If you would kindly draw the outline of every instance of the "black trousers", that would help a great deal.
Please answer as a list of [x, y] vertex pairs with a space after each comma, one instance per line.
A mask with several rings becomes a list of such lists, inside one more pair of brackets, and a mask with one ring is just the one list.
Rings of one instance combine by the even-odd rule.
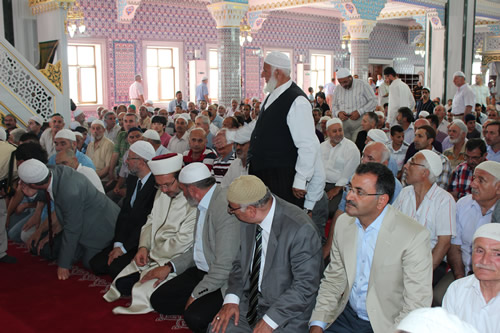
[[195, 332], [206, 332], [208, 326], [222, 306], [223, 298], [220, 289], [196, 299], [185, 311], [184, 308], [194, 288], [202, 279], [206, 273], [200, 270], [195, 267], [191, 267], [183, 273], [159, 287], [151, 296], [150, 302], [154, 310], [162, 314], [169, 315], [183, 315], [185, 321], [189, 328]]
[[292, 190], [294, 180], [296, 172], [294, 168], [271, 168], [259, 170], [254, 170], [252, 167], [252, 163], [250, 163], [249, 170], [249, 174], [254, 175], [263, 181], [265, 185], [269, 188], [272, 193], [285, 200], [303, 209], [304, 199], [299, 199], [294, 196]]
[[114, 279], [131, 261], [134, 257], [137, 251], [136, 249], [128, 251], [127, 253], [113, 260], [113, 261], [108, 267], [108, 255], [113, 249], [112, 245], [106, 248], [102, 251], [93, 257], [89, 262], [91, 270], [97, 275], [110, 275]]
[[348, 302], [344, 310], [328, 329], [326, 329], [325, 333], [373, 333], [373, 331], [369, 321], [366, 321], [358, 317], [356, 313], [352, 308]]

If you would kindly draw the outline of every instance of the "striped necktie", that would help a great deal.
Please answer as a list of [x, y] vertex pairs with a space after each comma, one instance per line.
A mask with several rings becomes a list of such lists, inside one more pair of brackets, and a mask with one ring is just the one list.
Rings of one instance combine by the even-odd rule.
[[254, 327], [257, 321], [257, 310], [259, 290], [258, 286], [259, 282], [259, 278], [261, 265], [262, 243], [262, 229], [258, 224], [257, 227], [255, 237], [255, 247], [252, 268], [250, 279], [249, 307], [248, 309], [247, 318], [248, 322], [251, 327]]

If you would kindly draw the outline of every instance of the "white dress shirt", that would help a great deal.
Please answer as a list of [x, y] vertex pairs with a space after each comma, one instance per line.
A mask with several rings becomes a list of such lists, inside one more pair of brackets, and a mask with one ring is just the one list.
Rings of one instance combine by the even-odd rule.
[[414, 125], [415, 124], [411, 123], [408, 128], [404, 131], [404, 142], [406, 142], [409, 146], [414, 140], [415, 134], [415, 130]]
[[438, 242], [438, 236], [452, 236], [456, 235], [456, 206], [454, 198], [447, 192], [434, 183], [425, 195], [417, 210], [416, 207], [416, 199], [413, 184], [402, 189], [393, 206], [408, 216], [418, 221], [420, 224], [428, 229], [431, 235], [430, 239], [432, 250]]
[[455, 115], [463, 115], [465, 111], [466, 106], [471, 106], [472, 108], [471, 112], [473, 111], [475, 104], [476, 99], [473, 91], [467, 83], [466, 83], [459, 87], [458, 87], [457, 91], [453, 99], [451, 112]]
[[95, 170], [89, 167], [84, 166], [81, 164], [79, 164], [76, 170], [76, 171], [81, 173], [86, 176], [89, 180], [97, 189], [99, 191], [102, 193], [105, 193], [104, 190], [102, 183], [100, 179]]
[[479, 85], [475, 84], [471, 86], [471, 87], [475, 95], [476, 101], [476, 103], [478, 103], [482, 105], [487, 106], [486, 100], [489, 96], [490, 95], [488, 87], [484, 85]]
[[140, 94], [141, 95], [144, 95], [143, 87], [142, 84], [136, 81], [134, 81], [134, 82], [129, 88], [129, 97], [132, 99], [139, 99]]
[[315, 161], [314, 166], [314, 172], [310, 182], [308, 183], [307, 188], [307, 194], [306, 192], [303, 208], [310, 210], [313, 210], [316, 203], [318, 201], [323, 197], [324, 193], [326, 178], [324, 167], [322, 162], [321, 155], [320, 151], [317, 152]]
[[203, 197], [198, 205], [199, 214], [196, 226], [196, 236], [194, 242], [193, 250], [193, 255], [194, 261], [198, 269], [208, 273], [209, 267], [204, 254], [203, 241], [203, 232], [206, 214], [206, 212], [209, 206], [211, 198], [217, 185], [213, 185], [209, 191]]
[[484, 298], [480, 288], [480, 281], [473, 275], [456, 280], [449, 286], [444, 297], [442, 306], [449, 312], [457, 316], [464, 321], [476, 328], [479, 333], [496, 333], [500, 332], [500, 294], [493, 298], [487, 303]]
[[388, 121], [391, 126], [397, 124], [396, 118], [398, 109], [402, 107], [408, 107], [412, 112], [415, 106], [415, 101], [412, 93], [409, 88], [407, 84], [402, 81], [398, 78], [392, 82], [389, 86], [388, 117]]
[[181, 105], [182, 110], [187, 110], [187, 103], [183, 100], [182, 99], [179, 103], [177, 99], [173, 99], [175, 100], [170, 101], [168, 105], [168, 112], [171, 113], [175, 112], [175, 108], [177, 105]]
[[330, 83], [325, 84], [324, 89], [325, 95], [333, 95], [334, 92], [336, 88], [336, 85], [332, 82], [328, 82]]
[[398, 168], [398, 172], [402, 169], [404, 162], [405, 157], [409, 146], [404, 140], [399, 150], [395, 150], [393, 147], [392, 141], [386, 144], [391, 154], [392, 159], [396, 162]]
[[346, 89], [339, 85], [334, 91], [332, 105], [334, 115], [338, 117], [338, 113], [342, 111], [349, 114], [357, 110], [361, 116], [367, 112], [374, 111], [377, 104], [377, 100], [371, 86], [367, 83], [358, 79], [353, 79], [351, 88]]
[[167, 147], [169, 151], [173, 152], [174, 153], [178, 153], [182, 154], [187, 150], [189, 150], [189, 134], [186, 130], [186, 133], [179, 139], [176, 135], [172, 136]]
[[341, 142], [334, 147], [331, 144], [329, 139], [320, 145], [321, 155], [325, 171], [327, 183], [333, 183], [337, 186], [343, 186], [347, 184], [354, 173], [355, 170], [360, 163], [360, 153], [355, 144], [345, 137]]

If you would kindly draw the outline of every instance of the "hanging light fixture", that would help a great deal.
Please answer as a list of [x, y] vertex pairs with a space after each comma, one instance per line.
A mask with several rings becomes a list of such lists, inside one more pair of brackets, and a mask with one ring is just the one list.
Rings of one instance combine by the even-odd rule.
[[72, 7], [68, 8], [67, 16], [65, 22], [66, 30], [70, 37], [74, 37], [74, 36], [77, 31], [81, 34], [85, 33], [86, 27], [84, 21], [84, 14], [82, 10], [78, 1], [75, 1]]
[[250, 43], [253, 41], [253, 37], [251, 35], [251, 28], [248, 23], [247, 15], [245, 15], [242, 19], [241, 23], [240, 24], [240, 45], [242, 48], [245, 43], [246, 42]]

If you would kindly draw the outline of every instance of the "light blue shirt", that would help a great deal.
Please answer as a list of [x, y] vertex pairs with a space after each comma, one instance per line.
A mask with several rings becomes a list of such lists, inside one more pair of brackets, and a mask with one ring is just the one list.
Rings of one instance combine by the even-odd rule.
[[207, 192], [198, 205], [199, 215], [197, 222], [196, 229], [196, 236], [194, 242], [194, 251], [193, 258], [198, 269], [203, 271], [208, 272], [209, 268], [204, 254], [203, 247], [203, 231], [206, 214], [208, 208], [213, 194], [217, 185], [213, 185], [209, 191]]
[[[94, 170], [96, 170], [96, 169], [92, 161], [88, 156], [77, 150], [76, 151], [75, 155], [79, 163]], [[48, 160], [47, 165], [56, 165], [56, 154], [53, 154]]]
[[495, 153], [491, 147], [492, 146], [487, 146], [487, 160], [492, 161], [500, 162], [500, 149], [499, 151]]
[[[208, 95], [208, 89], [207, 85], [203, 82], [201, 84], [196, 87], [196, 101], [198, 102], [202, 100], [205, 101], [205, 95]], [[206, 101], [207, 103], [209, 102], [207, 101]]]

